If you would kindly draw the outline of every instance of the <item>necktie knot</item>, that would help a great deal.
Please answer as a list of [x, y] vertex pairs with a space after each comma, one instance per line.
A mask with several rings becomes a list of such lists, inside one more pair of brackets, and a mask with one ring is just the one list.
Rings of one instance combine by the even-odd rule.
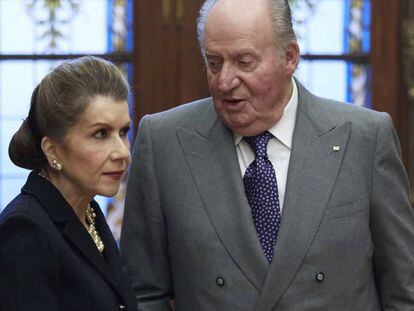
[[254, 152], [256, 158], [260, 158], [258, 157], [265, 158], [267, 155], [267, 146], [268, 142], [272, 136], [271, 132], [266, 131], [262, 133], [255, 136], [245, 136], [244, 139], [250, 146]]

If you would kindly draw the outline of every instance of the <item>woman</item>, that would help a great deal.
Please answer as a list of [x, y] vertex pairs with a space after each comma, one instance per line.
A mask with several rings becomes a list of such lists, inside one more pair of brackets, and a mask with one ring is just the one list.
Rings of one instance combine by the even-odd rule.
[[28, 116], [12, 139], [9, 148], [10, 159], [17, 165], [32, 171], [18, 196], [0, 213], [0, 310], [64, 310], [89, 311], [136, 310], [136, 303], [126, 277], [122, 271], [117, 247], [98, 204], [93, 199], [95, 195], [112, 196], [117, 193], [121, 179], [130, 161], [128, 134], [130, 123], [127, 99], [129, 86], [120, 71], [110, 62], [95, 57], [84, 57], [64, 62], [44, 78], [33, 93]]

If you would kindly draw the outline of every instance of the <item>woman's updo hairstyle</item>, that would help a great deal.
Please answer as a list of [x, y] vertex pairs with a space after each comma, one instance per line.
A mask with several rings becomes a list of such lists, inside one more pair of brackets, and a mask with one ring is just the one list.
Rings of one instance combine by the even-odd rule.
[[48, 163], [41, 148], [42, 137], [47, 136], [58, 142], [62, 141], [68, 130], [77, 123], [89, 103], [97, 96], [109, 97], [116, 101], [122, 101], [127, 100], [129, 91], [128, 83], [119, 69], [112, 63], [101, 58], [86, 56], [63, 62], [43, 79], [33, 92], [31, 100], [29, 114], [11, 140], [9, 147], [9, 156], [13, 163], [20, 167], [32, 170], [37, 170], [47, 167]]

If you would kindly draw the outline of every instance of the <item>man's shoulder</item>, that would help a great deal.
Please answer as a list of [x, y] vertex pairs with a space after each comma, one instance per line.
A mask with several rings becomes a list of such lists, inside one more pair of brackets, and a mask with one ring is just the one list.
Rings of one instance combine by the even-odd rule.
[[334, 123], [341, 123], [350, 121], [359, 122], [375, 122], [384, 117], [384, 113], [376, 111], [350, 103], [343, 102], [318, 96], [312, 93], [297, 80], [295, 80], [297, 84], [299, 93], [299, 102], [301, 102], [298, 109], [301, 109], [307, 113], [315, 116], [316, 120], [319, 113], [322, 117], [321, 118], [327, 117]]
[[352, 103], [347, 103], [323, 98], [319, 98], [319, 103], [324, 111], [329, 114], [331, 118], [339, 120], [348, 121], [375, 121], [383, 115], [383, 113], [364, 107], [359, 106]]
[[148, 115], [146, 117], [152, 120], [160, 120], [170, 122], [175, 122], [173, 121], [182, 122], [186, 120], [192, 121], [206, 113], [212, 112], [214, 109], [211, 98], [203, 98], [205, 99], [200, 99], [192, 102], [186, 103], [176, 107], [160, 112]]
[[305, 99], [299, 107], [301, 109], [314, 121], [325, 122], [329, 121], [335, 125], [351, 122], [355, 126], [359, 126], [364, 128], [372, 126], [385, 119], [389, 119], [386, 113], [380, 112], [353, 104], [317, 96], [305, 90], [304, 95]]
[[346, 124], [350, 125], [354, 132], [366, 138], [376, 137], [378, 129], [382, 127], [391, 128], [392, 124], [391, 118], [388, 114], [359, 106], [351, 103], [347, 103], [321, 97], [311, 93], [303, 86], [298, 81], [298, 98], [299, 102], [298, 107], [298, 114], [300, 110], [300, 115], [305, 116], [316, 129], [326, 130]]

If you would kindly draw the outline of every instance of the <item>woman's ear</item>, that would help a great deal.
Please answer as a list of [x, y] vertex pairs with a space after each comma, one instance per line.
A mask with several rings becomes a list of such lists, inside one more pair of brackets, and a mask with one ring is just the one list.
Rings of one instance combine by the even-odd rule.
[[42, 150], [44, 154], [48, 161], [51, 168], [57, 171], [61, 171], [63, 167], [63, 163], [60, 160], [58, 154], [58, 144], [53, 141], [53, 140], [46, 136], [42, 138], [41, 145]]
[[47, 136], [44, 136], [42, 139], [41, 144], [41, 148], [45, 156], [49, 162], [55, 160], [59, 160], [57, 152], [57, 144], [51, 139]]

